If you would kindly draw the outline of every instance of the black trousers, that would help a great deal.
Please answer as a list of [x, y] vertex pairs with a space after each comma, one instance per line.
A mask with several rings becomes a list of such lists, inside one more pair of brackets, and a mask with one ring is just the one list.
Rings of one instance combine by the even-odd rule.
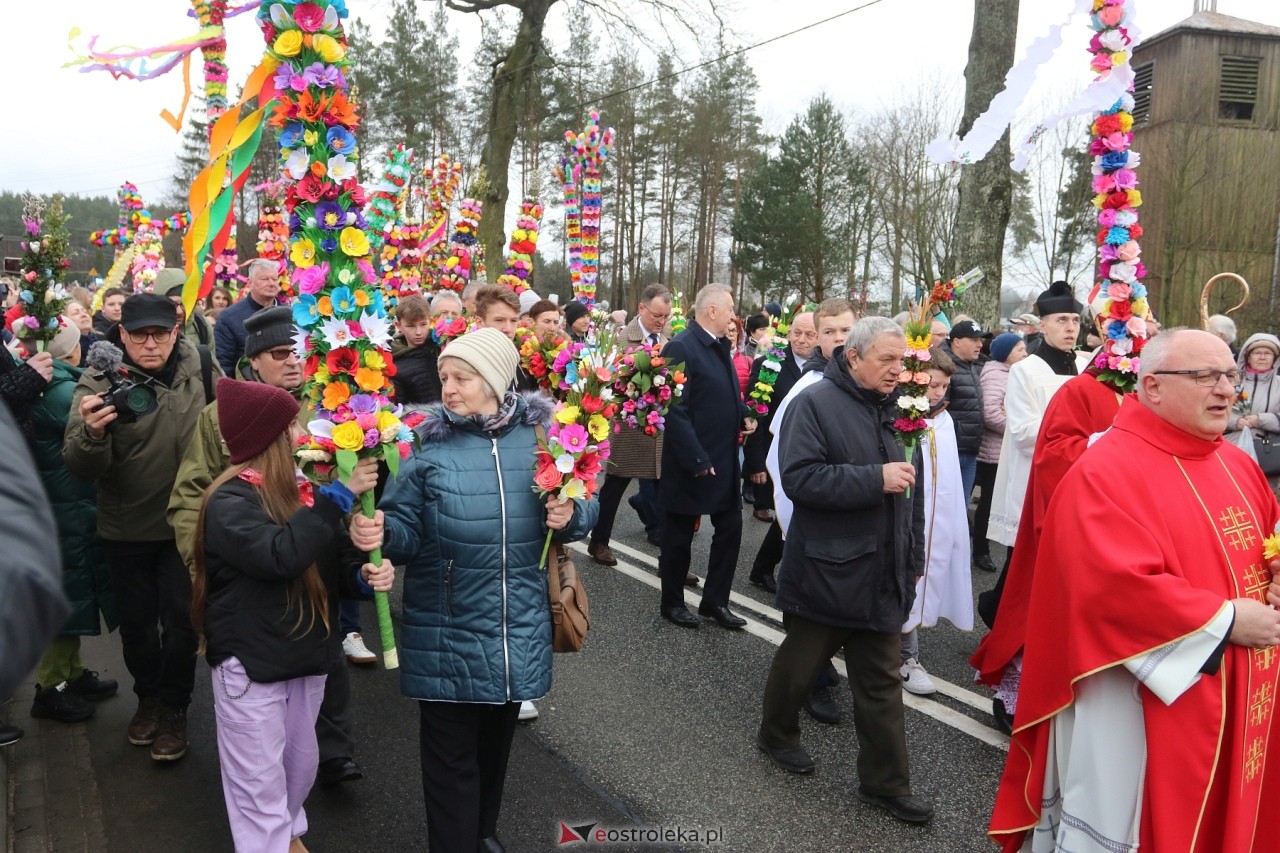
[[[714, 528], [702, 598], [705, 607], [727, 607], [740, 547], [742, 530], [742, 513], [740, 507], [734, 506], [708, 516]], [[662, 542], [659, 567], [662, 584], [661, 604], [663, 608], [684, 605], [684, 581], [690, 569], [694, 525], [699, 516], [676, 513], [664, 510], [660, 522], [660, 538]]]
[[[784, 540], [780, 525], [775, 517], [761, 543], [754, 559], [751, 572], [752, 576], [772, 575], [776, 567], [783, 557]], [[760, 508], [759, 500], [755, 507]]]
[[[354, 754], [354, 743], [352, 735], [352, 719], [350, 709], [350, 681], [347, 662], [341, 648], [343, 636], [336, 622], [331, 622], [332, 628], [329, 641], [334, 648], [330, 649], [331, 662], [326, 679], [323, 698], [315, 725], [320, 763], [337, 758], [351, 759]], [[331, 619], [336, 619], [338, 608], [332, 608]]]
[[103, 541], [103, 551], [120, 620], [119, 628], [125, 663], [134, 681], [134, 692], [139, 698], [154, 697], [161, 706], [184, 709], [190, 704], [194, 681], [198, 641], [190, 621], [192, 588], [189, 572], [173, 540], [146, 542]]
[[476, 850], [478, 841], [495, 835], [501, 804], [507, 764], [520, 706], [519, 702], [496, 705], [486, 704], [420, 701], [420, 756], [427, 822], [429, 850], [444, 853]]
[[901, 635], [829, 626], [794, 616], [788, 620], [787, 635], [774, 656], [764, 693], [762, 721], [758, 737], [768, 746], [779, 750], [800, 746], [799, 711], [825, 664], [835, 652], [843, 647], [854, 704], [855, 726], [859, 742], [858, 775], [862, 789], [879, 796], [902, 796], [910, 794], [910, 785], [900, 670]]
[[[597, 495], [600, 509], [597, 522], [590, 536], [590, 543], [608, 546], [611, 540], [612, 532], [622, 498], [632, 478], [608, 474]], [[649, 514], [649, 518], [640, 517], [646, 528], [646, 532], [656, 532], [657, 517], [656, 498], [656, 480], [639, 478], [638, 498]]]
[[972, 530], [972, 551], [975, 556], [989, 553], [989, 546], [987, 535], [995, 482], [999, 464], [979, 461], [977, 465], [976, 484], [981, 490], [979, 500], [976, 508]]

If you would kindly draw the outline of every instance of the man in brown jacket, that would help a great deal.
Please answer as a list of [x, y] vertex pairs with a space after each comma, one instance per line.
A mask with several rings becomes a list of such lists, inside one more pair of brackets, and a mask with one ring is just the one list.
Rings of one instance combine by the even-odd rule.
[[[656, 483], [660, 475], [663, 434], [652, 436], [625, 427], [613, 435], [606, 479], [599, 492], [600, 514], [588, 546], [588, 553], [595, 562], [610, 567], [618, 562], [609, 546], [614, 522], [622, 497], [631, 479], [640, 480], [638, 493], [630, 498], [629, 502], [643, 522], [650, 542], [656, 545], [659, 518]], [[619, 345], [623, 348], [642, 345], [665, 345], [668, 339], [665, 329], [672, 312], [672, 293], [662, 284], [651, 284], [642, 291], [637, 314], [624, 328], [619, 337]]]

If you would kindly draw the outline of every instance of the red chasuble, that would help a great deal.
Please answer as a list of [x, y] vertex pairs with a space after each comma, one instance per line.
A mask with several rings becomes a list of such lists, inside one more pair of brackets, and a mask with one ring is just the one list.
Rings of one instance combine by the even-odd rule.
[[[1040, 815], [1052, 718], [1074, 702], [1075, 684], [1084, 678], [1204, 629], [1229, 599], [1250, 596], [1263, 602], [1270, 577], [1263, 555], [1263, 538], [1274, 530], [1280, 510], [1262, 472], [1241, 450], [1225, 442], [1200, 440], [1166, 423], [1132, 398], [1126, 398], [1112, 428], [1064, 477], [1047, 510], [1029, 609], [1017, 721], [989, 831], [1009, 850], [1017, 849]], [[1276, 699], [1280, 649], [1251, 650], [1229, 643], [1216, 675], [1204, 675], [1168, 706], [1134, 680], [1142, 704], [1148, 756], [1142, 800], [1140, 848], [1157, 852], [1280, 850], [1274, 814], [1280, 795], [1280, 760], [1270, 761], [1269, 748], [1277, 733]]]
[[1026, 633], [1027, 615], [1044, 517], [1053, 494], [1063, 477], [1085, 450], [1090, 437], [1109, 428], [1119, 408], [1120, 395], [1087, 373], [1071, 379], [1054, 394], [1046, 409], [1038, 436], [1013, 554], [994, 626], [982, 640], [969, 661], [979, 673], [979, 680], [993, 687], [999, 684], [1006, 668], [1023, 647]]

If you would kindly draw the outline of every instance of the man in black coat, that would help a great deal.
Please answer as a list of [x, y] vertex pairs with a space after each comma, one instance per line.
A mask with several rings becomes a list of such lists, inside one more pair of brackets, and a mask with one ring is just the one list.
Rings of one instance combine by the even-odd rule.
[[859, 798], [909, 822], [929, 821], [933, 807], [911, 794], [900, 673], [901, 628], [914, 602], [916, 580], [924, 571], [922, 490], [907, 492], [916, 482], [915, 470], [891, 428], [896, 416], [896, 391], [907, 343], [900, 327], [884, 317], [868, 317], [856, 322], [843, 351], [829, 362], [821, 379], [799, 392], [788, 405], [779, 438], [781, 486], [794, 503], [778, 584], [777, 607], [790, 617], [787, 633], [774, 658], [765, 690], [757, 744], [780, 767], [794, 773], [813, 773], [814, 763], [800, 743], [799, 712], [823, 663], [838, 649], [844, 648], [860, 747], [858, 759]]
[[977, 457], [983, 434], [983, 408], [980, 378], [983, 366], [991, 359], [981, 352], [985, 333], [975, 321], [963, 320], [956, 323], [950, 331], [948, 340], [940, 347], [953, 361], [955, 366], [948, 397], [948, 410], [954, 422], [963, 484], [963, 495], [967, 507], [977, 474]]
[[684, 363], [687, 380], [681, 400], [667, 414], [660, 486], [661, 519], [660, 523], [662, 595], [661, 615], [680, 627], [697, 628], [701, 622], [685, 607], [683, 591], [690, 564], [695, 521], [708, 514], [716, 531], [711, 544], [705, 588], [699, 614], [715, 619], [724, 628], [744, 627], [746, 622], [727, 608], [741, 539], [740, 469], [736, 442], [740, 429], [750, 434], [756, 425], [743, 402], [726, 335], [734, 317], [733, 294], [725, 285], [708, 284], [699, 291], [695, 305], [696, 319], [664, 347], [663, 354], [669, 364]]
[[[774, 487], [766, 469], [766, 460], [774, 438], [770, 427], [774, 414], [802, 376], [805, 363], [813, 352], [817, 339], [813, 313], [806, 311], [795, 315], [788, 331], [788, 343], [780, 364], [769, 366], [778, 374], [765, 412], [757, 412], [758, 428], [744, 443], [744, 477], [756, 487], [754, 517], [771, 525], [754, 563], [750, 581], [770, 592], [777, 592], [772, 570], [781, 557], [783, 537], [770, 511], [774, 508]], [[769, 358], [767, 352], [755, 361], [747, 384], [748, 392], [755, 388], [759, 375]]]

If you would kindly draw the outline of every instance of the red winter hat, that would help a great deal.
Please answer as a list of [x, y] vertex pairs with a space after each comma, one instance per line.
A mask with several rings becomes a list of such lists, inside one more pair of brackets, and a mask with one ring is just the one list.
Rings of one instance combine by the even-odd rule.
[[237, 464], [248, 461], [268, 448], [295, 420], [300, 410], [298, 402], [286, 390], [265, 384], [220, 378], [216, 386], [216, 400], [219, 428], [230, 452], [230, 464]]

